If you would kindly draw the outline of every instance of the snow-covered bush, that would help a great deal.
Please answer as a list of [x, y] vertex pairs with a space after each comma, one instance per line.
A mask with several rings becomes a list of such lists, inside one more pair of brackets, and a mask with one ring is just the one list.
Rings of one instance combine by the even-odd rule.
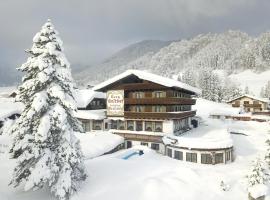
[[86, 176], [79, 140], [74, 135], [74, 131], [81, 130], [81, 125], [74, 116], [76, 105], [73, 96], [74, 87], [69, 64], [63, 52], [62, 41], [58, 36], [58, 32], [54, 28], [53, 24], [48, 20], [43, 26], [40, 32], [37, 33], [33, 39], [33, 45], [31, 49], [26, 51], [31, 55], [26, 62], [18, 69], [25, 73], [22, 84], [19, 88], [19, 93], [16, 100], [22, 102], [25, 106], [20, 118], [16, 121], [11, 130], [11, 134], [13, 138], [13, 143], [10, 150], [12, 159], [17, 159], [17, 164], [14, 171], [11, 184], [15, 187], [25, 181], [24, 190], [35, 190], [45, 186], [49, 186], [52, 193], [59, 199], [69, 199], [72, 193], [78, 190], [81, 181], [85, 180]]
[[265, 184], [268, 180], [268, 174], [266, 172], [266, 168], [265, 170], [264, 164], [260, 158], [257, 158], [254, 162], [253, 160], [253, 164], [247, 176], [248, 182], [248, 187], [251, 187], [257, 184]]

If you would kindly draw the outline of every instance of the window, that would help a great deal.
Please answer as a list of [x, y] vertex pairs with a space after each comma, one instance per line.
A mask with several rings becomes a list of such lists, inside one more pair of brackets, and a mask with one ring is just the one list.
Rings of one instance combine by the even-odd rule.
[[95, 130], [102, 130], [103, 121], [101, 120], [93, 120], [93, 124], [92, 129]]
[[175, 149], [174, 154], [174, 158], [178, 160], [183, 160], [183, 152], [179, 151], [176, 151]]
[[253, 104], [259, 104], [259, 101], [253, 101]]
[[117, 129], [117, 121], [116, 120], [112, 120], [111, 123], [111, 128], [113, 129]]
[[169, 149], [168, 147], [167, 152], [167, 156], [172, 157], [172, 149]]
[[131, 131], [134, 131], [134, 121], [127, 121], [127, 129]]
[[146, 121], [145, 124], [145, 130], [148, 131], [152, 131], [152, 122]]
[[162, 127], [162, 122], [154, 122], [155, 128], [154, 126], [154, 131], [157, 132], [162, 132], [163, 128]]
[[141, 145], [144, 146], [148, 146], [148, 143], [142, 142], [141, 141]]
[[142, 92], [135, 92], [134, 94], [134, 98], [143, 98], [144, 97], [144, 93]]
[[124, 130], [125, 128], [125, 126], [124, 121], [118, 120], [118, 127], [117, 125], [118, 128], [116, 129], [120, 130]]
[[149, 131], [152, 132], [150, 131], [158, 132], [162, 132], [163, 128], [162, 130], [162, 122], [146, 121], [145, 124], [145, 131]]
[[232, 152], [228, 151], [226, 153], [226, 161], [230, 161], [231, 159], [231, 153]]
[[244, 101], [244, 104], [249, 104], [249, 101]]
[[164, 106], [156, 105], [158, 106], [152, 106], [152, 112], [165, 112], [166, 111], [166, 107]]
[[191, 162], [197, 162], [197, 154], [195, 153], [188, 153], [187, 151], [186, 156], [186, 161]]
[[201, 163], [204, 164], [212, 164], [212, 155], [210, 154], [201, 154]]
[[151, 143], [151, 149], [156, 150], [158, 151], [159, 149], [159, 144], [155, 143]]
[[215, 156], [215, 164], [222, 163], [223, 163], [223, 153], [216, 153]]
[[126, 147], [127, 149], [132, 147], [132, 142], [130, 141], [126, 141]]
[[88, 121], [82, 121], [82, 125], [84, 132], [90, 132], [91, 131], [90, 128], [90, 122]]
[[144, 108], [143, 110], [143, 106], [135, 106], [135, 112], [143, 112]]
[[136, 121], [136, 131], [142, 131], [143, 129], [142, 121]]
[[154, 92], [154, 97], [157, 98], [161, 98], [165, 97], [165, 92], [161, 91], [158, 91]]

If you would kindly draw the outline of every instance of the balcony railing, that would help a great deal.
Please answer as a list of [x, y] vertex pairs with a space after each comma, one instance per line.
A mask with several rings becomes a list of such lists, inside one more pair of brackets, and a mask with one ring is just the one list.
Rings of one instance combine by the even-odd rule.
[[244, 107], [251, 108], [261, 108], [261, 104], [244, 104]]
[[133, 140], [137, 141], [154, 142], [162, 142], [162, 137], [164, 136], [158, 136], [143, 134], [138, 134], [140, 133], [135, 134], [122, 132], [115, 130], [113, 130], [112, 133], [119, 135], [125, 138], [125, 140]]
[[125, 104], [128, 105], [195, 105], [196, 101], [195, 99], [187, 98], [178, 98], [168, 97], [165, 97], [161, 98], [125, 98]]
[[124, 113], [124, 117], [130, 119], [181, 119], [189, 117], [192, 117], [196, 115], [196, 111], [192, 111], [178, 112], [135, 112], [125, 111]]

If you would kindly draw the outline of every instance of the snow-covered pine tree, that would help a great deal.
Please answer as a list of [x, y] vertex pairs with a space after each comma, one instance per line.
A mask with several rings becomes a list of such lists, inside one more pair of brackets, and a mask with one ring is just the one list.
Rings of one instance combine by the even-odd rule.
[[63, 52], [62, 42], [58, 35], [58, 33], [49, 19], [43, 26], [40, 32], [35, 35], [33, 39], [33, 45], [31, 49], [27, 51], [30, 55], [27, 61], [18, 69], [27, 74], [23, 78], [23, 82], [19, 89], [19, 93], [17, 97], [17, 101], [21, 101], [25, 106], [20, 118], [16, 122], [12, 128], [11, 133], [13, 137], [13, 143], [10, 151], [12, 159], [17, 159], [17, 164], [14, 170], [13, 177], [10, 183], [15, 187], [25, 181], [24, 189], [28, 190], [32, 189], [35, 190], [45, 186], [49, 186], [52, 193], [59, 199], [68, 199], [74, 191], [78, 190], [81, 181], [85, 180], [86, 176], [79, 140], [74, 136], [74, 131], [81, 130], [81, 126], [73, 114], [76, 108], [76, 105], [73, 96], [74, 87], [69, 64]]
[[266, 184], [267, 180], [268, 180], [268, 176], [261, 160], [262, 159], [257, 158], [254, 162], [253, 160], [253, 164], [247, 176], [248, 186], [250, 188], [256, 185], [261, 184]]
[[266, 98], [270, 98], [270, 81], [268, 81], [264, 89], [264, 97]]
[[268, 138], [266, 141], [267, 146], [267, 150], [265, 156], [265, 162], [267, 163], [269, 170], [270, 168], [270, 141]]
[[248, 85], [247, 87], [246, 85], [244, 92], [245, 90], [245, 94], [250, 94], [249, 89]]
[[260, 97], [264, 98], [265, 96], [265, 89], [266, 88], [262, 87], [260, 93]]

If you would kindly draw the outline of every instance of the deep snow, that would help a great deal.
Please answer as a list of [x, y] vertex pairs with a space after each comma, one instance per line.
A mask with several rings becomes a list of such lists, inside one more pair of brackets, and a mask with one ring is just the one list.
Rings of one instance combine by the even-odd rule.
[[[251, 122], [244, 122], [227, 120], [218, 122], [230, 127], [230, 131], [240, 132], [248, 135], [231, 135], [234, 146], [235, 161], [231, 164], [207, 165], [183, 162], [161, 155], [145, 147], [137, 146], [132, 149], [124, 150], [111, 154], [93, 158], [104, 153], [110, 145], [114, 145], [122, 139], [111, 138], [115, 136], [107, 133], [101, 133], [99, 139], [95, 136], [99, 133], [92, 134], [85, 134], [79, 136], [82, 142], [82, 149], [86, 157], [85, 163], [88, 174], [88, 178], [82, 186], [80, 191], [73, 195], [72, 200], [106, 200], [110, 199], [125, 200], [147, 200], [151, 199], [160, 200], [218, 200], [241, 200], [247, 199], [246, 175], [254, 159], [259, 156], [264, 156], [266, 149], [265, 140], [269, 137], [270, 131], [270, 123]], [[2, 172], [0, 176], [0, 200], [52, 200], [50, 193], [46, 188], [36, 191], [23, 192], [23, 186], [15, 189], [8, 185], [14, 164], [14, 160], [9, 160], [7, 154], [0, 153], [0, 171]], [[221, 109], [228, 108], [226, 104], [221, 104], [199, 99], [195, 108], [198, 110], [198, 116], [205, 120], [210, 112], [216, 109]], [[145, 153], [141, 156], [133, 156], [127, 160], [123, 160], [122, 157], [137, 149], [143, 149]], [[224, 192], [220, 186], [222, 180], [228, 186], [229, 190]]]

